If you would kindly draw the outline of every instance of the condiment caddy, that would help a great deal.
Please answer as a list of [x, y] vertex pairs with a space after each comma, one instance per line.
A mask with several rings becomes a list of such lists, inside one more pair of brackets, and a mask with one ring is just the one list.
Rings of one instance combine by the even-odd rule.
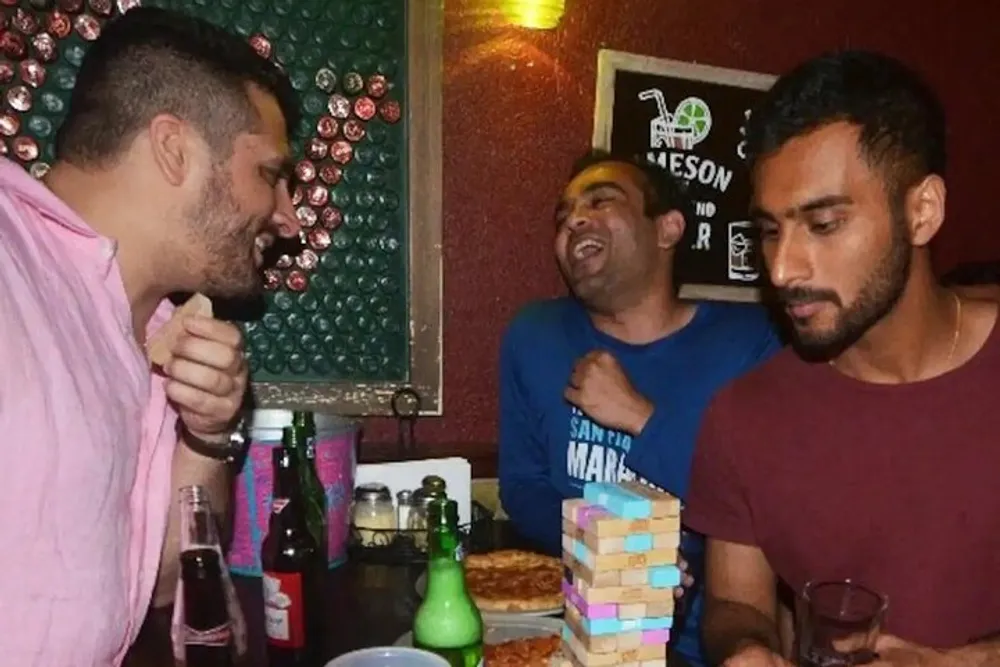
[[[455, 499], [445, 479], [439, 475], [424, 475], [416, 488], [398, 488], [394, 491], [387, 483], [380, 481], [367, 481], [356, 486], [353, 498], [349, 547], [350, 557], [369, 562], [401, 564], [427, 561], [427, 522], [429, 507], [435, 500], [446, 496]], [[468, 541], [472, 520], [458, 526], [463, 541]], [[487, 511], [477, 506], [469, 510], [476, 520], [488, 518]]]

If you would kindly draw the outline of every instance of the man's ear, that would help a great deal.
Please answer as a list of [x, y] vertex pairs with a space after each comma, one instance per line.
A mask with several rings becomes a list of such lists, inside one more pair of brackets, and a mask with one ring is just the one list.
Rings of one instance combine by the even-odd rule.
[[178, 186], [182, 184], [193, 166], [189, 143], [189, 137], [181, 120], [171, 114], [163, 113], [154, 117], [151, 121], [148, 128], [148, 135], [151, 152], [154, 160], [167, 182], [174, 186]]
[[908, 223], [911, 242], [914, 246], [921, 247], [926, 246], [940, 230], [945, 218], [946, 187], [942, 177], [933, 174], [926, 177], [919, 183], [910, 189], [905, 199], [906, 217]]
[[654, 219], [657, 229], [657, 247], [667, 250], [674, 248], [681, 240], [684, 234], [686, 224], [683, 214], [676, 210], [672, 210], [660, 215]]

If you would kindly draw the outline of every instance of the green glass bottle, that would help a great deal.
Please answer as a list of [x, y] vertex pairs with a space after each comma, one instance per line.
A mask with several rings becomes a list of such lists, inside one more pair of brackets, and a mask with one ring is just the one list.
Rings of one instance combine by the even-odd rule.
[[446, 659], [452, 667], [481, 667], [483, 663], [483, 622], [479, 611], [469, 594], [465, 584], [463, 563], [464, 555], [459, 533], [456, 502], [443, 497], [435, 499], [428, 506], [428, 547], [429, 557], [425, 598], [416, 612], [413, 631], [414, 646], [434, 653]]
[[309, 411], [293, 411], [292, 425], [299, 434], [299, 441], [304, 444], [296, 452], [301, 479], [301, 486], [306, 515], [306, 521], [310, 532], [318, 544], [322, 562], [328, 565], [327, 512], [325, 491], [316, 469], [316, 429], [314, 415]]

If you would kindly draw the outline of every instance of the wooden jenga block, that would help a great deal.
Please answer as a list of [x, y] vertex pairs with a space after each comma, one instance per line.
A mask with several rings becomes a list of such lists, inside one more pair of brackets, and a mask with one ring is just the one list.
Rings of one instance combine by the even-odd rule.
[[563, 518], [568, 520], [575, 524], [577, 523], [578, 511], [581, 507], [587, 506], [589, 503], [581, 498], [572, 498], [563, 500], [562, 507], [562, 514]]
[[625, 570], [621, 570], [620, 583], [621, 586], [636, 586], [647, 585], [649, 582], [649, 568], [637, 568], [639, 569]]
[[589, 653], [614, 653], [619, 651], [636, 649], [642, 645], [643, 633], [637, 630], [629, 632], [612, 634], [589, 634], [583, 626], [584, 621], [576, 610], [571, 608], [567, 610], [565, 617], [565, 623]]
[[669, 601], [647, 603], [644, 617], [651, 618], [656, 618], [668, 616], [672, 616], [675, 609], [676, 599], [672, 597]]
[[659, 533], [653, 534], [653, 549], [658, 550], [670, 548], [679, 548], [680, 542], [680, 536], [679, 532], [675, 532], [671, 533]]
[[679, 517], [681, 509], [681, 504], [679, 499], [667, 493], [658, 491], [650, 487], [635, 481], [627, 481], [620, 484], [626, 490], [637, 496], [647, 499], [651, 504], [651, 509], [650, 516], [654, 518], [669, 517]]
[[564, 550], [563, 555], [563, 562], [570, 570], [573, 575], [574, 583], [577, 581], [584, 581], [592, 587], [602, 587], [621, 586], [620, 576], [621, 572], [617, 570], [596, 571], [589, 568], [582, 563], [577, 559], [568, 551]]
[[618, 605], [612, 603], [598, 604], [589, 604], [581, 597], [579, 593], [572, 585], [565, 581], [562, 581], [562, 589], [564, 594], [566, 607], [574, 607], [584, 617], [591, 619], [615, 619], [619, 618], [618, 609]]
[[673, 535], [679, 541], [680, 523], [679, 517], [670, 517], [651, 519], [623, 519], [610, 516], [594, 516], [586, 525], [582, 525], [578, 522], [573, 522], [586, 533], [591, 533], [598, 539], [614, 537], [624, 537], [631, 534], [648, 533], [654, 536], [654, 549], [657, 535]]
[[653, 505], [651, 500], [643, 495], [637, 494], [617, 484], [602, 482], [591, 482], [584, 485], [583, 496], [587, 501], [605, 508], [613, 514], [623, 519], [643, 519], [651, 517]]
[[609, 537], [599, 538], [596, 534], [586, 531], [569, 520], [563, 519], [563, 534], [564, 538], [568, 536], [577, 541], [584, 544], [592, 551], [600, 554], [621, 553], [625, 552], [626, 536]]
[[[646, 586], [651, 586], [655, 588], [672, 588], [680, 585], [681, 572], [677, 566], [672, 565], [649, 568], [640, 568], [631, 570], [609, 571], [601, 572], [591, 576], [574, 577], [574, 585], [578, 590], [582, 584], [588, 584], [592, 587], [606, 587], [619, 586], [623, 587]], [[594, 584], [591, 580], [599, 582]], [[587, 569], [581, 565], [581, 569]], [[571, 565], [570, 570], [574, 571]]]
[[667, 588], [655, 588], [647, 586], [594, 588], [584, 584], [576, 590], [580, 598], [589, 604], [615, 603], [621, 605], [640, 603], [662, 603], [672, 601], [674, 594], [673, 589]]
[[642, 632], [631, 632], [617, 635], [617, 650], [620, 652], [634, 650], [640, 648], [642, 645]]
[[571, 554], [586, 567], [594, 571], [643, 569], [651, 567], [676, 564], [678, 557], [678, 547], [659, 549], [655, 549], [642, 553], [596, 554], [580, 542], [574, 542]]
[[574, 658], [581, 667], [619, 667], [624, 664], [648, 661], [665, 660], [666, 656], [666, 645], [646, 645], [633, 649], [602, 654], [589, 652], [568, 626], [565, 626], [563, 634], [563, 648], [566, 653]]
[[638, 603], [634, 604], [626, 604], [618, 605], [618, 618], [625, 619], [641, 619], [647, 617], [647, 609], [650, 605], [646, 603]]

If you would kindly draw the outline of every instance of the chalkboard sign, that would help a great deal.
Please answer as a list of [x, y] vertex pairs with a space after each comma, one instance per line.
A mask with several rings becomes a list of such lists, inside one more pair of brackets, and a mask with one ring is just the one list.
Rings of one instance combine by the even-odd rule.
[[755, 301], [760, 299], [760, 287], [766, 279], [761, 272], [755, 233], [747, 217], [750, 193], [749, 180], [743, 161], [745, 119], [775, 78], [767, 75], [654, 58], [602, 49], [599, 54], [593, 145], [598, 148], [642, 156], [687, 181], [696, 206], [695, 221], [689, 221], [676, 255], [676, 277], [682, 298], [739, 301]]
[[433, 0], [357, 0], [349, 3], [321, 0], [68, 0], [57, 4], [16, 0], [2, 11], [12, 45], [0, 55], [7, 126], [0, 140], [0, 153], [18, 161], [36, 177], [43, 177], [54, 158], [53, 136], [62, 120], [84, 53], [109, 20], [139, 4], [177, 10], [203, 18], [245, 38], [260, 55], [274, 61], [286, 71], [302, 102], [303, 118], [300, 127], [291, 128], [293, 156], [297, 162], [293, 201], [304, 231], [301, 239], [281, 244], [264, 272], [267, 291], [262, 302], [246, 309], [252, 316], [229, 314], [225, 304], [216, 304], [220, 318], [243, 319], [256, 403], [265, 407], [308, 407], [350, 415], [391, 414], [391, 397], [402, 388], [416, 393], [422, 414], [440, 414], [441, 342], [441, 5]]

